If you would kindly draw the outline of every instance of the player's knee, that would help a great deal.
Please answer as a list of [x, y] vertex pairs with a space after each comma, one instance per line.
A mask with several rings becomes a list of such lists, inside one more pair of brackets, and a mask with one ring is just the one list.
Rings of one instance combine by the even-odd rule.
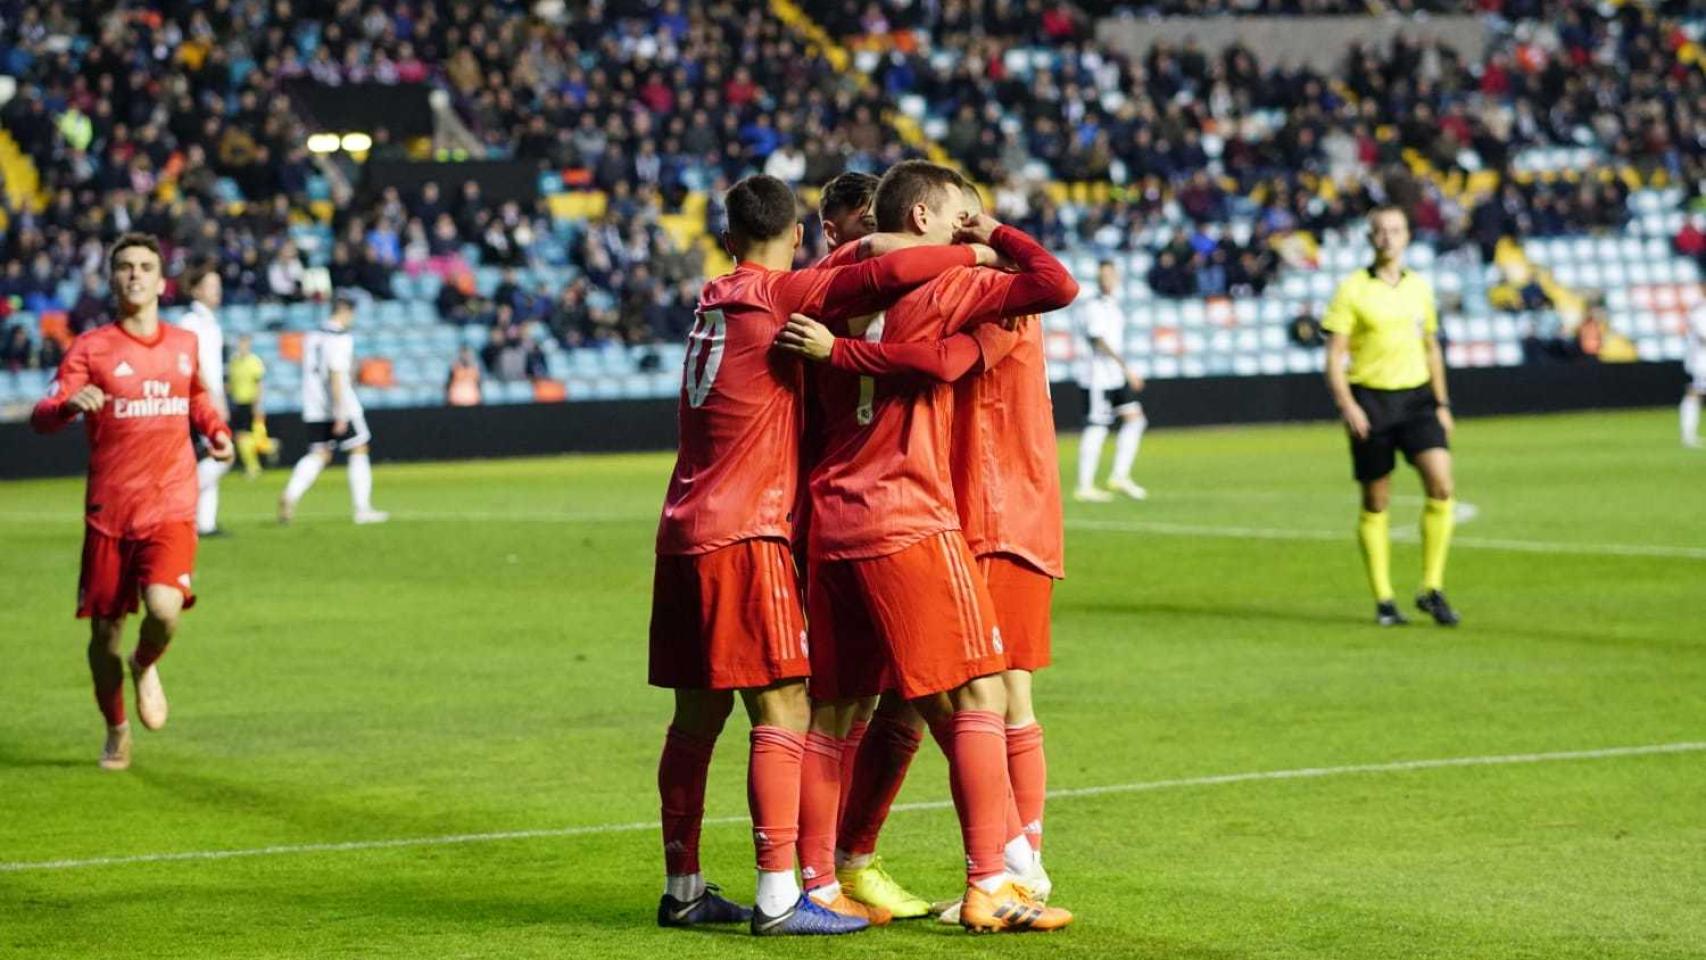
[[950, 697], [955, 712], [972, 711], [992, 712], [1006, 716], [1006, 690], [1003, 680], [998, 673], [974, 679], [956, 690]]
[[352, 455], [360, 455], [364, 456], [369, 454], [369, 446], [365, 444], [357, 447], [350, 451]]
[[670, 724], [678, 730], [707, 739], [714, 739], [719, 736], [733, 707], [733, 693], [725, 690], [679, 690], [676, 696], [675, 711]]
[[148, 618], [163, 625], [168, 632], [175, 630], [183, 608], [184, 595], [174, 588], [154, 585], [147, 588], [144, 595], [144, 609]]
[[1005, 715], [1007, 724], [1015, 727], [1028, 725], [1036, 721], [1031, 696], [1031, 675], [1029, 671], [1019, 670], [1008, 670], [1003, 675], [1006, 699]]
[[91, 618], [91, 629], [89, 649], [92, 654], [122, 655], [123, 639], [123, 619], [98, 618]]
[[755, 725], [774, 726], [804, 734], [810, 727], [811, 709], [806, 686], [803, 680], [791, 680], [747, 694], [749, 715]]
[[1364, 512], [1377, 513], [1386, 511], [1389, 505], [1390, 497], [1389, 490], [1384, 483], [1376, 485], [1365, 485], [1362, 492], [1362, 505]]

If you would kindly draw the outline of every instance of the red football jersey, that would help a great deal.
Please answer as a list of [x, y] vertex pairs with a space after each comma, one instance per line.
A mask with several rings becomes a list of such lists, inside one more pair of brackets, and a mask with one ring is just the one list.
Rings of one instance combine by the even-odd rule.
[[1031, 316], [1014, 335], [999, 327], [980, 327], [974, 333], [983, 347], [983, 372], [954, 382], [955, 413], [951, 450], [955, 493], [962, 529], [974, 554], [1006, 553], [1019, 556], [1056, 580], [1064, 576], [1064, 533], [1058, 456], [1041, 318]]
[[[951, 466], [952, 386], [915, 377], [864, 377], [826, 366], [814, 392], [823, 428], [824, 453], [810, 480], [813, 516], [810, 556], [814, 559], [837, 560], [889, 555], [929, 536], [960, 527]], [[971, 324], [1062, 307], [1074, 298], [1078, 288], [1062, 265], [1022, 232], [1004, 226], [996, 231], [993, 245], [1027, 271], [1018, 275], [974, 267], [952, 270], [899, 299], [864, 331], [865, 338], [893, 342], [940, 340]]]
[[749, 262], [705, 284], [689, 339], [678, 411], [679, 449], [659, 525], [656, 552], [671, 555], [704, 553], [741, 540], [759, 537], [791, 538], [800, 467], [802, 370], [798, 359], [772, 349], [773, 341], [792, 313], [820, 314], [841, 319], [882, 309], [902, 293], [949, 268], [976, 262], [971, 250], [961, 247], [919, 247], [844, 267], [775, 272]]
[[78, 415], [65, 401], [86, 385], [94, 384], [108, 396], [98, 413], [84, 418], [90, 453], [86, 495], [86, 523], [111, 538], [143, 537], [159, 523], [194, 521], [198, 492], [190, 429], [209, 437], [229, 432], [201, 382], [197, 364], [197, 338], [192, 332], [162, 322], [154, 340], [140, 341], [116, 323], [99, 327], [76, 338], [60, 365], [54, 391], [35, 406], [30, 423], [39, 433], [56, 431]]

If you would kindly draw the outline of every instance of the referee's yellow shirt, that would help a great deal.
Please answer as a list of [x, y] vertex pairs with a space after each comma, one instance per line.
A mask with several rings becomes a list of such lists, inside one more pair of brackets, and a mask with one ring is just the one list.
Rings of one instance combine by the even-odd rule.
[[1428, 282], [1415, 272], [1406, 270], [1396, 285], [1382, 281], [1371, 268], [1358, 271], [1341, 282], [1322, 320], [1323, 330], [1348, 336], [1351, 363], [1348, 376], [1350, 383], [1378, 390], [1403, 390], [1421, 386], [1430, 380], [1426, 357], [1426, 340], [1436, 334], [1438, 321], [1434, 294]]
[[251, 353], [234, 359], [228, 364], [227, 371], [228, 390], [230, 401], [237, 403], [253, 403], [259, 393], [259, 384], [265, 373], [265, 366], [258, 356]]

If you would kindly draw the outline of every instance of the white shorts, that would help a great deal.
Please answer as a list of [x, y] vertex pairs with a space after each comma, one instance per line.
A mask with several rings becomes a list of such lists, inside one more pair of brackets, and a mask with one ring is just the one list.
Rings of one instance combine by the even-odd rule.
[[371, 443], [372, 437], [363, 413], [358, 413], [349, 419], [347, 432], [342, 436], [334, 436], [332, 432], [333, 421], [309, 421], [304, 424], [308, 432], [310, 449], [319, 450], [333, 450], [348, 452]]
[[1084, 388], [1087, 395], [1087, 425], [1107, 427], [1113, 425], [1117, 416], [1122, 416], [1129, 411], [1137, 411], [1141, 416], [1141, 405], [1135, 392], [1127, 385], [1122, 384], [1116, 387], [1108, 389]]

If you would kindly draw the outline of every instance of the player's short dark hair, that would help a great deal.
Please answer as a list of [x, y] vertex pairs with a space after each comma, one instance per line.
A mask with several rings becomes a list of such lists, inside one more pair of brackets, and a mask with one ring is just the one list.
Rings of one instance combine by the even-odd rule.
[[770, 175], [756, 174], [741, 179], [728, 192], [725, 199], [729, 234], [737, 245], [764, 242], [781, 236], [798, 222], [796, 196], [784, 181]]
[[930, 205], [944, 191], [962, 189], [966, 181], [959, 173], [950, 168], [922, 160], [908, 160], [894, 165], [881, 178], [872, 201], [878, 231], [895, 232], [904, 230], [907, 213], [920, 202]]
[[835, 219], [851, 211], [867, 207], [871, 204], [880, 179], [868, 173], [850, 171], [840, 174], [824, 185], [820, 196], [819, 209], [820, 217], [825, 220]]
[[116, 264], [116, 259], [118, 254], [127, 249], [138, 247], [146, 249], [153, 253], [157, 259], [163, 261], [159, 242], [153, 235], [137, 232], [131, 232], [121, 235], [115, 242], [108, 253], [108, 266], [110, 271]]
[[216, 263], [209, 261], [204, 261], [195, 264], [186, 269], [180, 278], [181, 290], [187, 294], [191, 294], [210, 275], [217, 273], [218, 267]]
[[1117, 266], [1112, 259], [1107, 258], [1103, 258], [1098, 261], [1098, 269], [1107, 268], [1113, 268]]
[[1371, 223], [1376, 216], [1386, 213], [1396, 213], [1402, 217], [1408, 229], [1411, 225], [1409, 213], [1405, 206], [1395, 203], [1387, 202], [1375, 206], [1368, 212], [1368, 218]]

